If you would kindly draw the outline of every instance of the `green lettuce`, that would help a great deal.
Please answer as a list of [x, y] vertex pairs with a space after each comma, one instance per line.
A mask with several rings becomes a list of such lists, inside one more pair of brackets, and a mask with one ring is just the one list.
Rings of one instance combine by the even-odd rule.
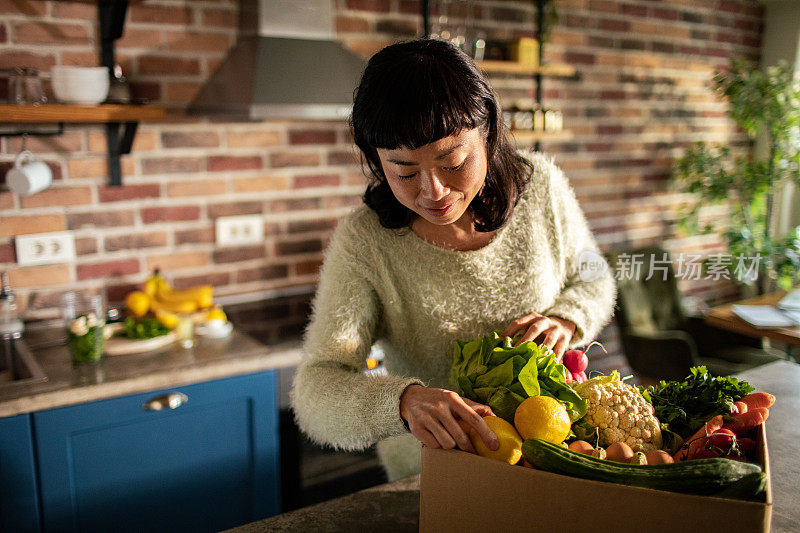
[[586, 403], [566, 382], [567, 368], [556, 361], [555, 355], [547, 346], [528, 341], [513, 347], [514, 340], [510, 337], [500, 337], [497, 331], [489, 335], [470, 341], [457, 340], [454, 347], [454, 355], [451, 370], [451, 380], [460, 395], [489, 406], [495, 414], [513, 424], [514, 413], [521, 402], [529, 397], [543, 395], [555, 398], [565, 406], [572, 422], [576, 422], [586, 414]]

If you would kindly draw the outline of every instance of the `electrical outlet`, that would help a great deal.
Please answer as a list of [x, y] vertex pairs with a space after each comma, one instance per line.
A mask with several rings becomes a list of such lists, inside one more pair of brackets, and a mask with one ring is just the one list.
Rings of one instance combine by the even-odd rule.
[[245, 215], [239, 216], [220, 217], [216, 219], [216, 244], [220, 246], [236, 246], [250, 244], [258, 244], [263, 242], [264, 236], [264, 224], [261, 215]]
[[69, 232], [60, 232], [56, 233], [42, 233], [19, 236], [15, 238], [17, 261], [19, 265], [36, 265], [74, 261], [76, 256], [75, 249], [74, 236]]

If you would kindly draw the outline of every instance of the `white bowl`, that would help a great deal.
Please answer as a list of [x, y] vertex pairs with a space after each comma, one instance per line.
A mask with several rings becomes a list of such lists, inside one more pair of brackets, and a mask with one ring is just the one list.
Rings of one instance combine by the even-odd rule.
[[51, 82], [55, 96], [61, 102], [69, 104], [88, 105], [96, 105], [106, 100], [110, 86], [109, 73], [107, 67], [81, 67], [57, 65], [51, 68]]

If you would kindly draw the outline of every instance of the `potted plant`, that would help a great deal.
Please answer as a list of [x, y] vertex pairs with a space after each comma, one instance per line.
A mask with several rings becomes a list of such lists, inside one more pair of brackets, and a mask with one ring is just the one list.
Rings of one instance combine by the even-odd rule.
[[[681, 190], [695, 195], [695, 201], [690, 204], [681, 223], [682, 227], [690, 232], [709, 233], [712, 229], [710, 224], [700, 229], [698, 219], [700, 207], [727, 203], [730, 207], [730, 223], [724, 233], [731, 259], [726, 268], [739, 283], [753, 286], [759, 295], [770, 291], [777, 286], [786, 290], [800, 280], [800, 225], [785, 235], [774, 235], [775, 193], [790, 180], [800, 187], [800, 80], [784, 62], [761, 71], [743, 59], [732, 59], [730, 71], [715, 73], [713, 80], [714, 91], [728, 101], [728, 114], [752, 141], [762, 134], [768, 153], [763, 159], [751, 154], [733, 157], [728, 146], [712, 146], [702, 141], [693, 143], [678, 161], [672, 175], [673, 182]], [[737, 268], [747, 258], [757, 267], [749, 271]]]

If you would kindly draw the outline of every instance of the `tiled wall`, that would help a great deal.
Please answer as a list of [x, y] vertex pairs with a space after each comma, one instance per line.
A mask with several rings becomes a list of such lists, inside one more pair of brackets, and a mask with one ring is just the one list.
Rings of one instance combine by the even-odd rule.
[[[52, 166], [57, 180], [51, 189], [23, 199], [0, 191], [0, 270], [7, 270], [30, 315], [49, 313], [60, 294], [75, 287], [106, 287], [112, 301], [145, 278], [154, 266], [160, 266], [177, 285], [212, 282], [221, 294], [240, 294], [314, 284], [326, 238], [340, 216], [357, 203], [364, 183], [344, 122], [281, 122], [241, 123], [173, 116], [163, 123], [141, 125], [131, 155], [123, 157], [124, 188], [106, 187], [105, 136], [100, 127], [69, 126], [61, 137], [30, 138], [28, 145]], [[545, 79], [544, 98], [565, 112], [565, 126], [575, 133], [573, 140], [542, 144], [568, 174], [598, 239], [605, 250], [661, 242], [674, 253], [725, 251], [717, 237], [688, 237], [677, 232], [677, 209], [683, 198], [669, 189], [668, 175], [674, 160], [691, 140], [723, 141], [742, 151], [748, 149], [746, 139], [725, 115], [725, 105], [711, 93], [710, 78], [736, 54], [759, 60], [763, 10], [750, 0], [555, 0], [560, 19], [545, 50], [546, 61], [571, 63], [580, 71], [578, 80]], [[188, 103], [236, 39], [238, 4], [231, 0], [147, 0], [132, 3], [117, 56], [136, 94], [179, 111]], [[0, 69], [23, 65], [37, 67], [46, 75], [53, 64], [97, 65], [98, 32], [95, 3], [29, 0], [0, 0]], [[335, 0], [337, 37], [364, 57], [395, 40], [421, 33], [420, 0]], [[21, 233], [73, 230], [79, 255], [76, 263], [22, 268], [16, 265], [12, 238]], [[526, 1], [473, 1], [473, 15], [492, 38], [505, 39], [533, 35], [534, 3]], [[231, 249], [214, 246], [214, 218], [232, 214], [261, 214], [268, 235], [263, 245]], [[682, 289], [712, 302], [732, 297], [737, 289], [726, 281], [682, 281]], [[534, 94], [528, 77], [494, 75], [494, 85], [505, 103]], [[2, 172], [20, 149], [20, 138], [4, 138], [0, 146]], [[724, 210], [709, 210], [711, 218], [724, 216]], [[463, 13], [464, 2], [453, 1], [451, 6]]]

